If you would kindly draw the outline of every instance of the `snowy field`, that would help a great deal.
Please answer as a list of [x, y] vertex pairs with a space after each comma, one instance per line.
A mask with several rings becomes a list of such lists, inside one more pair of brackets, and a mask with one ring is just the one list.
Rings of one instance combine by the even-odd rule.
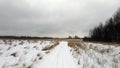
[[0, 68], [29, 68], [36, 62], [40, 60], [47, 54], [51, 51], [47, 50], [41, 50], [43, 49], [54, 44], [56, 42], [54, 41], [26, 41], [28, 40], [23, 41], [13, 40], [15, 41], [7, 40], [8, 41], [4, 40], [0, 40]]
[[42, 41], [34, 40], [0, 40], [0, 68], [120, 68], [120, 46], [114, 45], [107, 45], [91, 43], [80, 42], [76, 41], [78, 42], [72, 41], [74, 42], [66, 41], [46, 41], [40, 40]]
[[78, 42], [74, 43], [71, 43], [72, 46], [73, 44], [75, 45], [70, 47], [72, 47], [71, 51], [73, 56], [74, 56], [75, 59], [74, 59], [77, 64], [78, 64], [78, 68], [120, 68], [120, 45], [105, 45], [101, 44], [89, 43], [83, 43]]

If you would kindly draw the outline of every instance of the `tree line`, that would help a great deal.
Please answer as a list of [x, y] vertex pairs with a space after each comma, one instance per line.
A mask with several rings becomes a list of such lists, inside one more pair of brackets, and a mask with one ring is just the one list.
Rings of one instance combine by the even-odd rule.
[[70, 36], [69, 35], [67, 39], [80, 39], [80, 37], [76, 35], [74, 37]]
[[52, 37], [37, 37], [25, 36], [0, 36], [0, 39], [55, 39]]
[[[110, 19], [106, 21], [104, 25], [102, 23], [98, 24], [100, 25], [96, 27], [91, 30], [90, 31], [90, 38], [89, 39], [95, 41], [100, 41], [113, 42], [120, 42], [120, 7], [117, 11]], [[89, 38], [85, 38], [87, 39]]]

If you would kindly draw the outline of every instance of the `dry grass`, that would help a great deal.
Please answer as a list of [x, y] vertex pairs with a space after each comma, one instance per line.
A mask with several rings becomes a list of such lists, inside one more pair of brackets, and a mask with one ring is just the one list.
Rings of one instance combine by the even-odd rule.
[[74, 40], [68, 40], [68, 46], [72, 47], [72, 48], [76, 49], [80, 47], [81, 48], [85, 48], [82, 46], [83, 42], [82, 40], [78, 40], [72, 39]]
[[57, 46], [59, 43], [58, 41], [55, 41], [53, 45], [47, 46], [42, 49], [42, 51], [50, 50]]
[[8, 40], [3, 39], [4, 44], [7, 44], [12, 45], [13, 40], [8, 39]]
[[120, 43], [112, 42], [104, 42], [92, 41], [85, 41], [83, 42], [90, 43], [101, 44], [105, 45], [109, 45], [120, 46]]
[[[72, 52], [72, 56], [73, 54], [74, 58], [78, 58], [80, 57], [77, 56], [81, 54], [80, 49], [86, 50], [85, 49], [85, 47], [83, 45], [83, 41], [79, 40], [69, 40], [68, 42], [68, 46], [72, 48], [71, 50]], [[77, 64], [80, 65], [80, 59], [77, 61]], [[76, 55], [75, 56], [75, 54], [76, 54]]]

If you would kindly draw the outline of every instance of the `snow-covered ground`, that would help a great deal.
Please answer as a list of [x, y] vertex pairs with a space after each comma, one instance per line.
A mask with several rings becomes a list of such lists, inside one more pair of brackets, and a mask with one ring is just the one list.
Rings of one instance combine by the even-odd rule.
[[77, 66], [74, 61], [73, 58], [73, 57], [70, 52], [70, 47], [68, 47], [67, 42], [61, 42], [53, 51], [52, 53], [48, 55], [41, 61], [40, 61], [33, 65], [33, 68], [77, 68]]
[[[73, 47], [69, 47], [69, 42], [65, 41], [60, 41], [59, 42], [59, 44], [56, 44], [57, 41], [46, 41], [40, 40], [42, 41], [30, 40], [11, 40], [13, 41], [9, 40], [5, 41], [6, 40], [0, 40], [0, 68], [120, 68], [120, 46], [111, 45], [107, 45], [91, 43], [79, 42], [77, 44], [73, 44], [72, 43]], [[52, 46], [55, 45], [57, 46]]]
[[43, 48], [54, 44], [54, 42], [52, 41], [26, 41], [28, 40], [17, 41], [19, 40], [9, 41], [10, 40], [6, 41], [0, 40], [0, 68], [28, 68], [33, 65], [33, 64], [39, 60], [41, 60], [43, 57], [44, 55], [45, 57], [46, 53], [45, 51], [42, 51]]
[[77, 65], [78, 63], [78, 68], [120, 68], [120, 46], [110, 45], [97, 44], [93, 43], [78, 43], [81, 44], [75, 47], [73, 47], [71, 51], [72, 51], [72, 55], [74, 56], [76, 63]]

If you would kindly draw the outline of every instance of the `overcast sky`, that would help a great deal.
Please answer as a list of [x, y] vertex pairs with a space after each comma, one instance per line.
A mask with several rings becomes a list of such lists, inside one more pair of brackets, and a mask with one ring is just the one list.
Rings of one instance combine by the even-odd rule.
[[91, 29], [97, 25], [101, 22], [103, 22], [103, 23], [111, 17], [120, 6], [120, 0], [0, 0], [0, 35], [9, 35], [24, 36], [22, 35], [29, 36], [44, 36], [61, 37], [65, 37], [69, 35], [77, 35], [81, 37], [88, 35], [90, 29]]

